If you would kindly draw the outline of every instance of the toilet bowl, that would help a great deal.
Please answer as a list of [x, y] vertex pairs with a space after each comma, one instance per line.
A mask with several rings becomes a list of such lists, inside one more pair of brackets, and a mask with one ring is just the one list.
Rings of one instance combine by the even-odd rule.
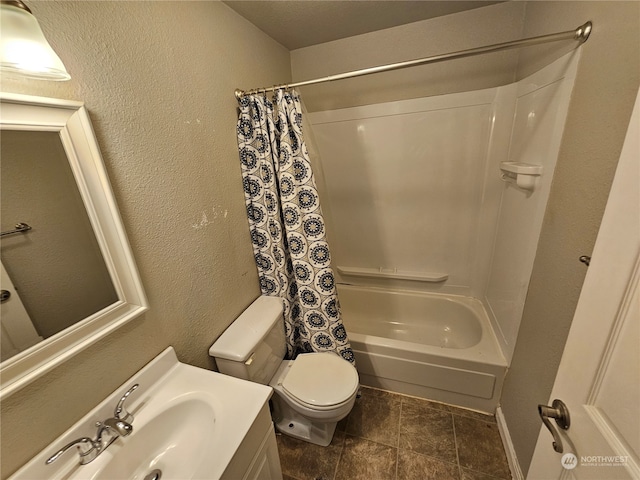
[[359, 387], [359, 379], [355, 367], [334, 352], [308, 353], [298, 355], [295, 360], [283, 360], [286, 350], [284, 331], [283, 304], [281, 298], [261, 296], [216, 340], [208, 352], [214, 357], [220, 372], [247, 380], [270, 385], [275, 390], [272, 399], [272, 414], [276, 428], [283, 433], [318, 445], [327, 446], [331, 441], [338, 421], [346, 417], [353, 407]]
[[277, 429], [281, 432], [325, 447], [331, 442], [337, 423], [349, 414], [355, 402], [359, 386], [357, 373], [353, 367], [336, 354], [329, 352], [327, 353], [312, 353], [299, 355], [294, 361], [283, 361], [269, 384], [274, 388], [275, 394], [272, 400], [274, 408], [273, 417]]

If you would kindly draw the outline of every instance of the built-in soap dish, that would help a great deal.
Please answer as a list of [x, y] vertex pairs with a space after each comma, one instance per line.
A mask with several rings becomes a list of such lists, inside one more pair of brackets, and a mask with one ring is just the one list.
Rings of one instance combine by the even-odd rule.
[[536, 178], [542, 174], [543, 166], [519, 162], [500, 162], [500, 168], [502, 173], [501, 176], [502, 180], [507, 182], [516, 184], [520, 188], [527, 190], [534, 190]]

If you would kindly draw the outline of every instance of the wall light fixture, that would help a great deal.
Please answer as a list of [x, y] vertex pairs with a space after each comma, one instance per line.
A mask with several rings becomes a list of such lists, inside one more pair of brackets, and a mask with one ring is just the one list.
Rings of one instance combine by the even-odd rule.
[[64, 65], [47, 41], [36, 19], [26, 5], [20, 0], [0, 0], [0, 71], [25, 76], [31, 78], [48, 80], [63, 81], [71, 78]]

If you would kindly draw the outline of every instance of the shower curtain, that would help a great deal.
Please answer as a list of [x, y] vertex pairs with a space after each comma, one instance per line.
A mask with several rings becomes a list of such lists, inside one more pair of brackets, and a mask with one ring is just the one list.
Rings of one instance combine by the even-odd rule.
[[354, 356], [341, 319], [333, 272], [330, 263], [330, 254], [316, 186], [302, 130], [302, 109], [297, 91], [276, 90], [271, 100], [265, 96], [245, 96], [240, 99], [240, 112], [237, 128], [239, 152], [248, 217], [255, 258], [263, 295], [283, 297], [286, 336], [289, 359], [300, 353], [334, 351], [354, 364]]

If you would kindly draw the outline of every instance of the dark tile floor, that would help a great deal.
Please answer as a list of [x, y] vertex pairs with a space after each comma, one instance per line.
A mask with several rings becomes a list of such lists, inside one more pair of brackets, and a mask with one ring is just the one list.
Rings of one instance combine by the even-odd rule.
[[332, 443], [327, 447], [321, 447], [283, 435], [277, 436], [280, 459], [285, 480], [507, 480], [511, 478], [506, 457], [494, 417], [429, 401], [375, 389], [363, 387], [362, 393], [349, 416], [338, 424]]

